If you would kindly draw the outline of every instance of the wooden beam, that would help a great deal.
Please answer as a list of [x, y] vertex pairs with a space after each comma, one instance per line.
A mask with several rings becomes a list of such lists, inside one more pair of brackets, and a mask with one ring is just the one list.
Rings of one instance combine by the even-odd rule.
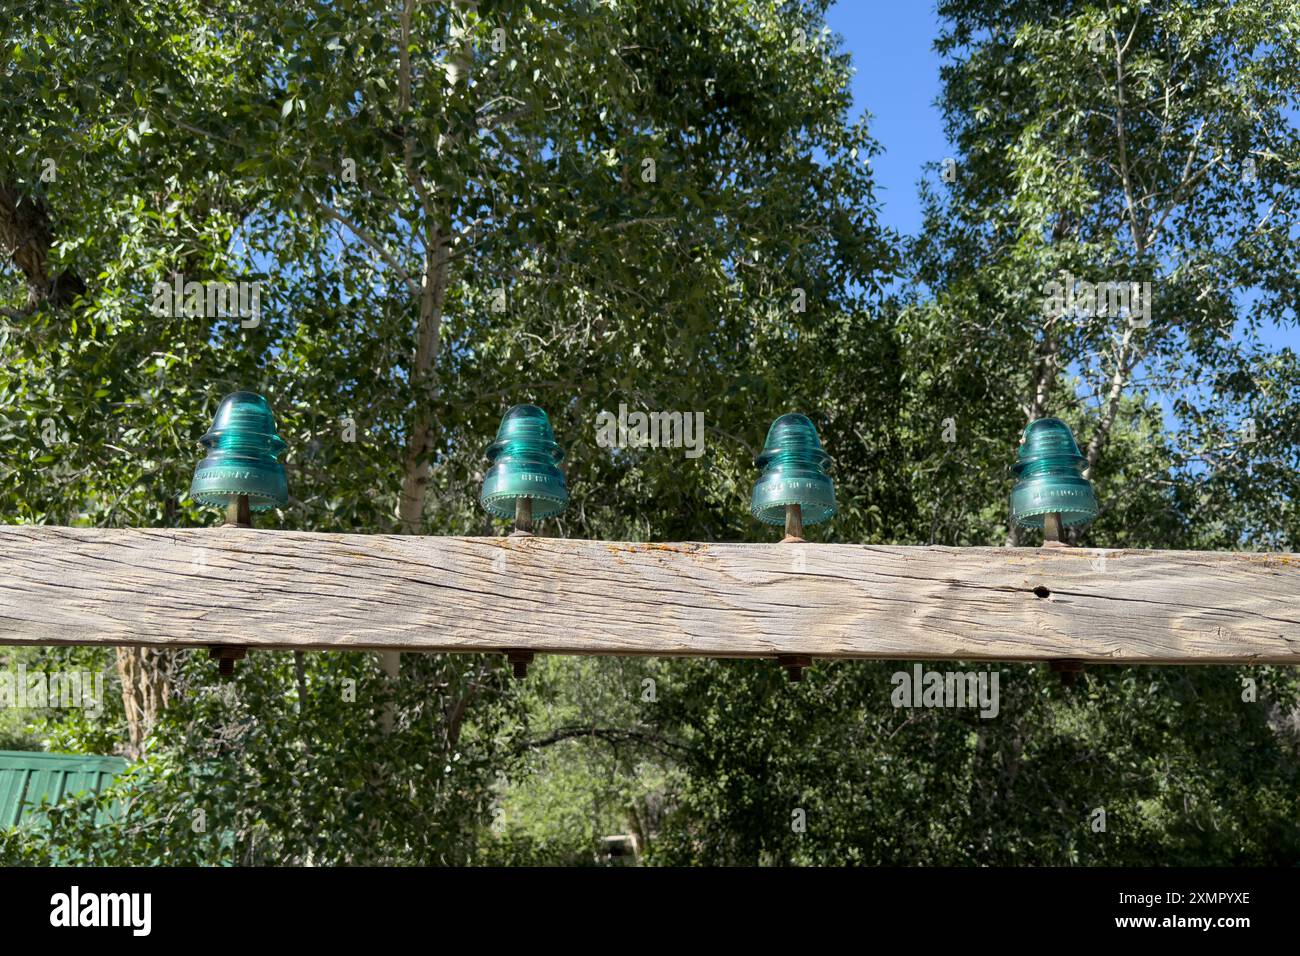
[[513, 650], [558, 653], [844, 658], [1171, 663], [1300, 663], [1300, 556], [1289, 554], [917, 547], [798, 544], [629, 543], [521, 537], [483, 538], [343, 535], [240, 529], [81, 529], [10, 525], [0, 529], [0, 643], [195, 646], [220, 644], [265, 648], [481, 652]]

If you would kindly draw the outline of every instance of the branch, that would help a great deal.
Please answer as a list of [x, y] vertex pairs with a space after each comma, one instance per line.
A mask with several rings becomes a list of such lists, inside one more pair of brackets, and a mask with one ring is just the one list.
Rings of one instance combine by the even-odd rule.
[[350, 230], [369, 248], [382, 258], [408, 287], [412, 295], [419, 295], [420, 287], [389, 251], [369, 233], [340, 212], [321, 200], [315, 199], [318, 209]]
[[476, 670], [475, 676], [468, 682], [468, 687], [464, 695], [457, 699], [447, 715], [447, 728], [448, 751], [453, 752], [457, 749], [464, 717], [470, 705], [482, 686], [482, 681], [487, 677], [489, 670], [486, 665], [480, 664]]
[[609, 742], [613, 744], [631, 742], [643, 743], [662, 753], [664, 747], [681, 752], [688, 752], [689, 748], [684, 745], [664, 739], [660, 736], [639, 731], [616, 728], [602, 728], [594, 727], [571, 727], [561, 728], [541, 738], [522, 742], [515, 747], [516, 754], [553, 745], [567, 740], [585, 737]]
[[[1143, 257], [1145, 248], [1145, 232], [1138, 227], [1127, 152], [1127, 144], [1125, 130], [1125, 108], [1123, 55], [1128, 45], [1120, 46], [1118, 32], [1112, 31], [1113, 38], [1116, 46], [1116, 81], [1117, 109], [1115, 122], [1116, 126], [1121, 176], [1127, 208], [1131, 233], [1138, 257]], [[1132, 40], [1131, 32], [1128, 41]]]
[[1194, 184], [1219, 161], [1219, 156], [1215, 156], [1193, 176], [1188, 177], [1206, 124], [1204, 118], [1198, 127], [1188, 154], [1179, 183], [1175, 188], [1169, 204], [1151, 230], [1146, 241], [1148, 246], [1154, 242], [1168, 217], [1177, 206], [1186, 188]]
[[1111, 384], [1102, 418], [1090, 442], [1087, 452], [1087, 464], [1088, 474], [1093, 474], [1103, 446], [1117, 416], [1119, 406], [1134, 360], [1134, 351], [1132, 347], [1133, 327], [1130, 323], [1125, 329], [1116, 356], [1116, 367], [1111, 379]]

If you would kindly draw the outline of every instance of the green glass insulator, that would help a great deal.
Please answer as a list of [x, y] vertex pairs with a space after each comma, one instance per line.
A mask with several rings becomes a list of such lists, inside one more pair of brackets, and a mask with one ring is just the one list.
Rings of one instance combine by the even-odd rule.
[[762, 453], [754, 461], [763, 471], [752, 491], [751, 512], [759, 521], [772, 525], [781, 525], [785, 522], [786, 506], [792, 504], [800, 505], [803, 526], [813, 525], [833, 517], [837, 511], [833, 481], [825, 471], [832, 460], [822, 448], [814, 423], [803, 414], [785, 414], [774, 421], [769, 430]]
[[538, 520], [560, 514], [567, 507], [569, 496], [563, 473], [557, 466], [565, 455], [556, 442], [546, 413], [534, 405], [522, 404], [511, 407], [502, 418], [495, 440], [484, 452], [492, 464], [482, 484], [480, 501], [485, 510], [498, 517], [512, 519], [516, 516], [516, 500], [522, 498], [532, 501], [531, 518]]
[[1056, 418], [1043, 418], [1031, 422], [1025, 429], [1013, 473], [1017, 480], [1011, 494], [1011, 510], [1013, 521], [1024, 527], [1042, 528], [1046, 514], [1060, 513], [1062, 525], [1068, 527], [1085, 523], [1096, 517], [1098, 506], [1091, 484], [1082, 474], [1086, 463], [1067, 424]]
[[223, 507], [238, 495], [248, 495], [250, 511], [264, 511], [286, 503], [288, 496], [284, 466], [276, 458], [288, 446], [277, 434], [272, 412], [266, 400], [256, 393], [241, 391], [226, 396], [219, 405], [212, 426], [199, 442], [209, 450], [195, 470], [190, 490], [190, 495], [202, 504]]

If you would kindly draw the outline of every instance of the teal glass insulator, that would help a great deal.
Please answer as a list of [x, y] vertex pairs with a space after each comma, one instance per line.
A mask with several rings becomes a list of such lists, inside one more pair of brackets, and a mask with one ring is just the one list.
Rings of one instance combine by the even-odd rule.
[[780, 416], [770, 427], [762, 453], [754, 461], [763, 470], [751, 493], [751, 513], [761, 522], [772, 525], [784, 525], [787, 505], [796, 504], [800, 506], [803, 526], [813, 525], [833, 517], [837, 510], [833, 482], [826, 471], [832, 459], [822, 448], [814, 423], [803, 414], [792, 413]]
[[515, 519], [517, 499], [523, 498], [532, 501], [531, 517], [536, 521], [559, 514], [567, 507], [569, 495], [563, 474], [557, 465], [565, 455], [555, 440], [546, 412], [534, 405], [522, 404], [511, 407], [502, 418], [495, 441], [484, 451], [491, 464], [481, 488], [480, 501], [484, 509], [496, 517]]
[[256, 393], [241, 391], [226, 396], [219, 405], [212, 426], [199, 442], [209, 450], [195, 470], [190, 490], [190, 495], [202, 504], [223, 507], [239, 495], [248, 495], [250, 511], [264, 511], [286, 503], [288, 495], [284, 466], [277, 458], [287, 445], [277, 434], [272, 411], [264, 398]]
[[1060, 513], [1062, 525], [1068, 527], [1086, 523], [1096, 517], [1098, 506], [1091, 484], [1082, 474], [1086, 463], [1067, 424], [1056, 418], [1042, 418], [1029, 423], [1025, 430], [1012, 473], [1017, 479], [1010, 498], [1013, 521], [1024, 527], [1042, 528], [1046, 514]]

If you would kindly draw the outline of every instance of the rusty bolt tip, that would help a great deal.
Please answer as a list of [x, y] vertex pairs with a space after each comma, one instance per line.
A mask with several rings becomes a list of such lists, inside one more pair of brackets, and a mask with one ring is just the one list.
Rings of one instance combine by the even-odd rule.
[[510, 537], [533, 537], [533, 513], [532, 500], [520, 496], [516, 501], [516, 509], [514, 529]]
[[1079, 675], [1084, 671], [1084, 665], [1082, 661], [1066, 660], [1055, 660], [1048, 663], [1050, 670], [1059, 674], [1063, 685], [1068, 688], [1075, 686]]
[[526, 650], [515, 650], [505, 652], [506, 660], [512, 665], [514, 678], [522, 679], [527, 676], [528, 665], [532, 662], [535, 656], [534, 652]]
[[802, 543], [804, 531], [801, 506], [797, 504], [787, 504], [785, 511], [785, 535], [781, 543]]
[[803, 677], [803, 670], [812, 665], [812, 658], [808, 655], [778, 655], [777, 660], [778, 664], [786, 669], [787, 675], [791, 682], [801, 682]]
[[233, 647], [217, 645], [209, 647], [209, 658], [218, 660], [219, 675], [225, 678], [233, 677], [235, 661], [242, 660], [246, 658], [247, 648], [238, 646]]
[[1044, 538], [1042, 548], [1072, 548], [1067, 538], [1061, 513], [1050, 513], [1044, 516]]
[[223, 527], [251, 528], [252, 524], [249, 495], [238, 495], [230, 500], [227, 505], [226, 518]]

